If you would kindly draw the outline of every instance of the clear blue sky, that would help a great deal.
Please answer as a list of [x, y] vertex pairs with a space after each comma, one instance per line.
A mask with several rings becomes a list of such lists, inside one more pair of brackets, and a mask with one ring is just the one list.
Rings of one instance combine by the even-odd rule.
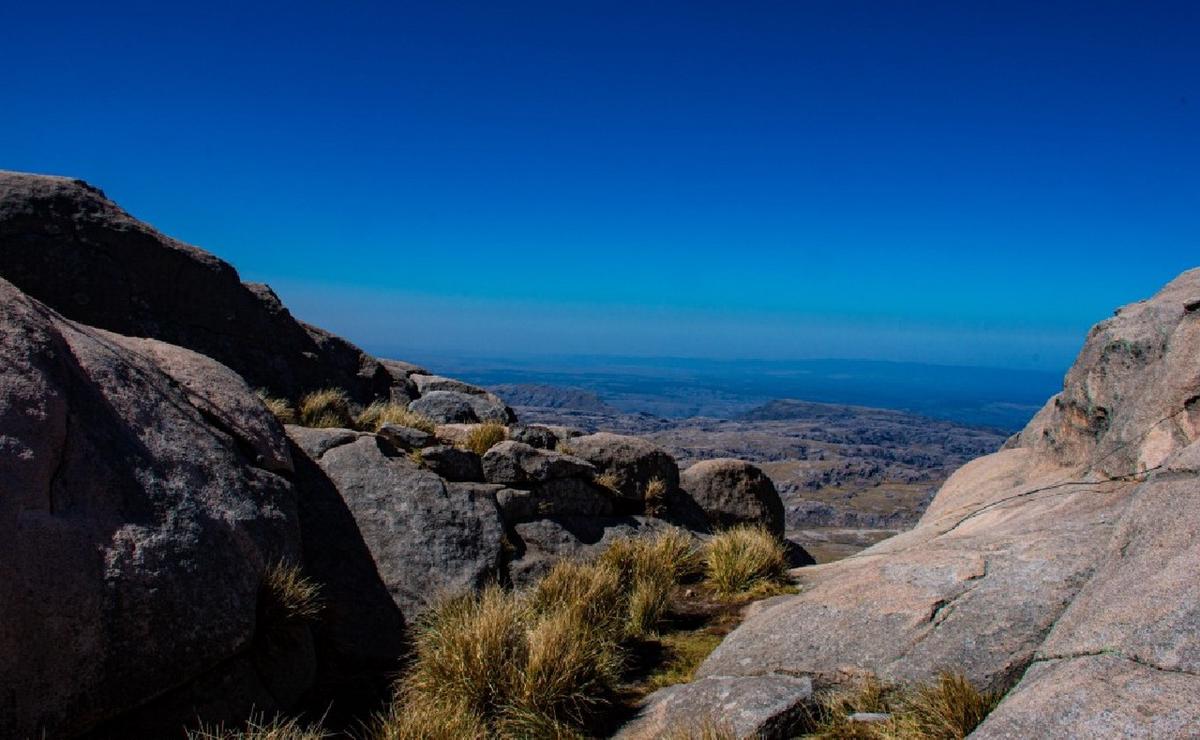
[[370, 348], [400, 354], [570, 352], [748, 358], [853, 357], [1064, 369], [1089, 325], [1200, 261], [1200, 2], [602, 2], [242, 3], [150, 3], [9, 3], [1, 13], [0, 167], [84, 177], [161, 230], [218, 253], [249, 279], [271, 282], [300, 317], [342, 332]]

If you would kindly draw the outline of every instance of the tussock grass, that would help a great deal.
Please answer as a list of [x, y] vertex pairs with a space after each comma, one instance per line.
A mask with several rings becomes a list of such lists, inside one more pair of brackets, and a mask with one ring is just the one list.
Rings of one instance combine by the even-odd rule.
[[469, 430], [461, 446], [465, 449], [482, 456], [493, 446], [507, 439], [507, 429], [504, 425], [493, 422], [488, 422], [476, 426]]
[[268, 628], [314, 621], [319, 617], [322, 607], [318, 585], [304, 576], [298, 566], [281, 562], [272, 565], [265, 571], [259, 593], [258, 610], [259, 624]]
[[297, 419], [295, 410], [289, 401], [282, 398], [271, 396], [268, 390], [264, 388], [260, 388], [255, 391], [266, 407], [282, 424], [295, 424]]
[[337, 388], [327, 388], [306, 394], [299, 402], [297, 421], [303, 426], [319, 428], [355, 428], [354, 420], [351, 410], [350, 399], [345, 391]]
[[320, 740], [330, 736], [323, 731], [303, 726], [295, 719], [286, 719], [279, 717], [269, 720], [259, 717], [252, 717], [243, 728], [230, 729], [220, 726], [187, 731], [187, 740]]
[[575, 453], [574, 449], [566, 442], [560, 439], [555, 446], [555, 451], [562, 454], [570, 455], [574, 455]]
[[667, 491], [667, 486], [665, 481], [657, 476], [649, 480], [644, 489], [643, 494], [646, 514], [652, 516], [661, 516], [666, 513], [667, 503], [666, 499]]
[[453, 737], [573, 738], [613, 701], [625, 664], [623, 642], [653, 630], [662, 616], [678, 573], [694, 572], [695, 549], [682, 533], [670, 531], [643, 539], [617, 539], [601, 557], [590, 561], [568, 560], [557, 562], [542, 580], [523, 592], [511, 592], [491, 585], [478, 594], [447, 599], [434, 606], [418, 624], [413, 640], [414, 662], [397, 686], [396, 707], [374, 727], [374, 737], [386, 740]]
[[418, 413], [409, 410], [404, 406], [395, 402], [376, 401], [369, 405], [354, 418], [354, 427], [363, 431], [376, 432], [385, 424], [390, 423], [413, 428], [433, 434], [436, 426], [433, 421]]
[[620, 495], [619, 484], [619, 480], [616, 474], [610, 471], [607, 471], [594, 475], [593, 482], [597, 485], [606, 489], [616, 495]]
[[[832, 740], [964, 740], [985, 718], [1002, 698], [998, 692], [980, 692], [961, 674], [943, 672], [930, 684], [905, 687], [885, 683], [872, 676], [864, 677], [857, 686], [826, 696], [813, 720], [810, 737]], [[886, 721], [865, 723], [852, 721], [849, 717], [857, 712], [884, 713], [890, 715]]]
[[716, 591], [727, 596], [744, 593], [756, 588], [786, 582], [787, 561], [786, 553], [781, 542], [763, 527], [742, 525], [725, 530], [712, 537], [705, 549], [705, 575]]

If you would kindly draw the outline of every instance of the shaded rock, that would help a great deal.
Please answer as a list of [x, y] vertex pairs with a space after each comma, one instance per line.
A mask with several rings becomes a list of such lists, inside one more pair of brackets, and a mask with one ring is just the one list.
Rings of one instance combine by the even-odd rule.
[[538, 425], [525, 425], [523, 426], [516, 426], [509, 430], [509, 439], [527, 444], [540, 449], [554, 450], [559, 442], [559, 436], [550, 428]]
[[295, 320], [267, 285], [243, 284], [232, 266], [206, 252], [163, 235], [128, 215], [99, 190], [79, 180], [0, 171], [0, 275], [28, 294], [54, 308], [69, 318], [124, 335], [150, 337], [194, 350], [231, 368], [255, 387], [266, 387], [273, 395], [295, 398], [307, 391], [333, 386], [343, 388], [359, 403], [389, 397], [393, 379], [383, 366], [344, 340]]
[[477, 587], [496, 574], [499, 566], [503, 528], [494, 499], [447, 483], [430, 471], [423, 470], [403, 455], [391, 457], [375, 435], [363, 435], [334, 447], [319, 439], [326, 430], [303, 430], [288, 426], [289, 435], [314, 459], [345, 501], [374, 560], [380, 577], [406, 618], [418, 613], [440, 592], [459, 592]]
[[674, 459], [662, 449], [647, 441], [639, 438], [602, 432], [590, 435], [575, 437], [568, 442], [574, 455], [591, 463], [599, 472], [612, 474], [615, 478], [616, 488], [622, 497], [639, 502], [643, 500], [646, 487], [653, 479], [661, 479], [666, 485], [668, 495], [679, 488], [679, 471]]
[[[298, 495], [305, 573], [319, 585], [323, 608], [321, 618], [313, 628], [318, 669], [317, 682], [308, 699], [310, 705], [321, 707], [329, 727], [344, 726], [381, 709], [390, 697], [392, 680], [405, 652], [404, 616], [380, 576], [370, 550], [353, 515], [335, 485], [314, 459], [297, 443], [289, 439]], [[288, 426], [290, 436], [307, 438], [305, 446], [317, 457], [338, 446], [356, 441], [361, 435], [347, 435], [338, 430], [314, 430]]]
[[738, 738], [761, 738], [765, 740], [785, 740], [794, 736], [794, 728], [806, 715], [806, 704], [813, 696], [812, 679], [778, 674], [741, 677], [711, 677], [658, 690], [648, 697], [636, 718], [616, 736], [625, 740], [649, 740], [690, 728], [697, 736], [705, 726], [720, 728]]
[[815, 565], [816, 561], [813, 557], [804, 547], [790, 539], [784, 539], [784, 545], [789, 568], [794, 568]]
[[422, 461], [425, 467], [448, 481], [461, 482], [484, 482], [484, 475], [480, 457], [473, 452], [450, 446], [437, 446], [427, 447], [421, 451]]
[[540, 483], [555, 479], [575, 477], [590, 477], [594, 471], [591, 465], [576, 457], [533, 447], [520, 442], [506, 440], [491, 447], [482, 457], [484, 475], [488, 482], [507, 485]]
[[715, 527], [725, 527], [741, 524], [762, 524], [773, 534], [782, 538], [784, 527], [784, 510], [782, 502], [770, 478], [756, 466], [740, 460], [724, 458], [699, 462], [686, 469], [680, 476], [680, 486], [704, 511], [711, 525]]
[[[180, 353], [172, 370], [181, 378], [209, 377], [213, 392], [175, 380], [153, 361], [161, 348], [135, 352], [113, 335], [69, 322], [0, 279], [0, 603], [5, 604], [0, 623], [0, 692], [5, 698], [0, 717], [0, 735], [12, 737], [77, 735], [213, 671], [222, 672], [255, 641], [257, 596], [266, 566], [279, 560], [300, 560], [295, 492], [289, 481], [266, 467], [284, 467], [286, 457], [252, 397], [236, 394], [241, 381], [226, 369]], [[37, 219], [21, 217], [30, 231], [28, 247], [37, 247]], [[10, 191], [4, 194], [3, 218], [14, 219]], [[195, 716], [159, 716], [177, 728]], [[267, 702], [266, 711], [285, 710], [278, 702]]]
[[431, 446], [437, 443], [434, 435], [421, 430], [392, 423], [384, 423], [376, 433], [399, 449], [407, 451]]
[[608, 517], [613, 515], [614, 509], [610, 493], [588, 481], [576, 478], [549, 480], [530, 490], [506, 488], [497, 493], [497, 502], [506, 523], [513, 524], [544, 518], [568, 516], [583, 516]]

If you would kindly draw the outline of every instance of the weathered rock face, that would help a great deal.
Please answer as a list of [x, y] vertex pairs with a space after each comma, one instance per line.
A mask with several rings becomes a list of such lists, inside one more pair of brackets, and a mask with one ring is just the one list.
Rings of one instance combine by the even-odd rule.
[[569, 442], [572, 454], [593, 464], [600, 472], [613, 474], [616, 481], [616, 487], [622, 497], [637, 502], [643, 502], [646, 488], [653, 479], [663, 480], [668, 495], [676, 491], [679, 485], [679, 471], [674, 459], [662, 449], [645, 440], [635, 437], [601, 432], [594, 434], [572, 438]]
[[254, 387], [266, 387], [277, 395], [295, 398], [303, 392], [330, 386], [344, 388], [359, 402], [389, 397], [394, 379], [384, 367], [343, 339], [296, 321], [267, 286], [242, 283], [233, 267], [206, 252], [163, 235], [125, 213], [99, 190], [77, 180], [0, 171], [0, 275], [28, 294], [76, 321], [125, 335], [149, 337], [195, 350], [232, 368]]
[[518, 587], [530, 585], [546, 574], [555, 562], [561, 559], [598, 556], [617, 538], [641, 536], [672, 528], [670, 524], [658, 519], [641, 516], [618, 516], [608, 517], [563, 515], [516, 524], [512, 527], [513, 545], [516, 549], [513, 560], [508, 564], [508, 574], [513, 584]]
[[[270, 563], [301, 559], [295, 491], [283, 474], [292, 470], [282, 431], [243, 382], [223, 366], [182, 349], [120, 337], [70, 322], [0, 279], [0, 604], [4, 605], [0, 621], [0, 736], [72, 736], [210, 675], [220, 674], [249, 688], [244, 698], [269, 711], [286, 708], [271, 695], [270, 680], [241, 658], [251, 649], [256, 629], [256, 607], [263, 574]], [[61, 229], [87, 231], [86, 222], [66, 221]], [[66, 280], [63, 264], [50, 271]], [[53, 198], [46, 207], [68, 208]]]
[[784, 530], [784, 510], [782, 502], [772, 482], [761, 469], [745, 461], [724, 458], [697, 462], [680, 475], [680, 488], [696, 502], [704, 512], [713, 527], [724, 527], [740, 524], [761, 524], [778, 537], [782, 537]]
[[1178, 277], [1151, 300], [1127, 307], [1095, 327], [1059, 393], [1005, 450], [965, 465], [944, 485], [916, 528], [840, 562], [798, 571], [802, 594], [770, 603], [745, 622], [700, 666], [698, 677], [811, 676], [818, 686], [836, 684], [855, 671], [870, 671], [891, 679], [924, 681], [944, 667], [961, 671], [980, 687], [1015, 687], [975, 737], [1182, 736], [1200, 723], [1200, 597], [1200, 551], [1194, 541], [1200, 525], [1200, 417], [1195, 416], [1200, 383], [1200, 270]]
[[413, 463], [406, 455], [389, 456], [390, 447], [372, 434], [288, 426], [288, 435], [314, 460], [336, 488], [352, 514], [383, 581], [406, 617], [420, 613], [439, 592], [457, 592], [475, 588], [499, 572], [503, 529], [492, 488], [450, 483]]

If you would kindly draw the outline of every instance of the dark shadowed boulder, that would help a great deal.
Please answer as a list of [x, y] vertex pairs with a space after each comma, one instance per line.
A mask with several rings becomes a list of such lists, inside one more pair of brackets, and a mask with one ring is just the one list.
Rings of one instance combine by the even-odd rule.
[[[193, 692], [192, 700], [155, 713], [162, 729], [192, 721], [203, 706], [218, 706], [221, 711], [204, 719], [234, 719], [253, 702], [268, 712], [285, 709], [298, 687], [261, 672], [252, 660], [260, 589], [266, 567], [275, 562], [301, 560], [295, 491], [286, 477], [291, 465], [276, 423], [232, 371], [182, 350], [135, 343], [67, 321], [0, 279], [0, 604], [4, 605], [0, 620], [0, 736], [69, 736], [92, 729], [197, 684], [207, 675], [219, 693]], [[312, 660], [287, 650], [294, 675], [311, 677]], [[220, 686], [233, 683], [249, 687], [239, 696], [220, 694]], [[170, 375], [155, 360], [168, 356]]]
[[297, 398], [302, 392], [330, 386], [344, 388], [359, 402], [389, 397], [393, 379], [383, 366], [343, 339], [295, 320], [268, 286], [242, 283], [233, 267], [209, 253], [163, 235], [127, 214], [97, 189], [79, 180], [0, 171], [0, 275], [29, 295], [53, 307], [68, 318], [125, 335], [149, 337], [195, 350], [233, 369], [255, 387], [266, 387], [275, 395]]
[[436, 444], [436, 438], [431, 434], [425, 431], [392, 423], [384, 423], [376, 433], [401, 450], [409, 451], [431, 446]]
[[578, 458], [557, 452], [536, 448], [520, 442], [505, 440], [491, 447], [483, 456], [483, 471], [488, 482], [506, 485], [519, 485], [536, 484], [555, 479], [575, 477], [590, 477], [594, 471], [593, 466]]
[[408, 404], [409, 411], [423, 415], [437, 424], [463, 424], [478, 423], [480, 420], [468, 395], [450, 391], [433, 391]]
[[607, 473], [614, 476], [616, 489], [623, 498], [642, 503], [648, 485], [655, 479], [662, 480], [666, 486], [665, 494], [669, 495], [679, 488], [679, 472], [674, 458], [665, 451], [647, 440], [635, 437], [604, 432], [571, 438], [568, 443], [573, 454], [593, 464], [600, 473]]
[[448, 481], [459, 482], [484, 482], [484, 475], [480, 456], [473, 452], [446, 445], [438, 445], [425, 448], [421, 450], [421, 459], [425, 467]]
[[705, 513], [711, 526], [719, 528], [740, 524], [761, 524], [778, 537], [782, 537], [784, 529], [784, 507], [771, 479], [758, 467], [742, 460], [723, 458], [699, 462], [686, 469], [680, 476], [680, 488], [688, 494]]
[[506, 523], [515, 524], [543, 518], [570, 516], [583, 516], [606, 517], [613, 515], [614, 509], [611, 494], [606, 490], [586, 480], [577, 478], [567, 478], [547, 481], [530, 490], [504, 488], [497, 493], [497, 502]]
[[[374, 560], [382, 580], [406, 617], [419, 613], [438, 593], [471, 590], [497, 574], [500, 563], [503, 528], [493, 495], [465, 484], [450, 484], [432, 472], [423, 469], [377, 437], [369, 434], [344, 435], [343, 431], [287, 427], [289, 435], [317, 463], [344, 500]], [[343, 444], [329, 445], [329, 439], [339, 439]]]

